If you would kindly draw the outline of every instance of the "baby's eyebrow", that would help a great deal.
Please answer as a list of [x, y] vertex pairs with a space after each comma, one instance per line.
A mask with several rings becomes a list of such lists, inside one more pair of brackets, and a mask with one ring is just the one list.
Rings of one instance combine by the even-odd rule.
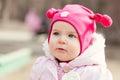
[[71, 31], [68, 32], [71, 33], [75, 33], [77, 32]]
[[67, 32], [74, 34], [78, 34], [74, 31], [69, 31]]
[[70, 34], [74, 34], [74, 35], [78, 36], [77, 32], [73, 31], [69, 31]]

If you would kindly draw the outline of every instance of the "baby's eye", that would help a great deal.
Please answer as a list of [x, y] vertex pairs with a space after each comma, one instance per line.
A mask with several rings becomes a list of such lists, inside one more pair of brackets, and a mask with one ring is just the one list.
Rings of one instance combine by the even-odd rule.
[[76, 36], [72, 34], [67, 35], [71, 38], [76, 38]]
[[57, 35], [55, 36], [59, 35], [59, 32], [54, 32], [53, 35]]

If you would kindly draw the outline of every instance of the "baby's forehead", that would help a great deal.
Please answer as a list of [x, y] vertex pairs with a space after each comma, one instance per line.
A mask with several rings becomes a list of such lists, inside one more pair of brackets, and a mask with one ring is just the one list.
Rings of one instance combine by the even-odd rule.
[[58, 21], [54, 23], [52, 27], [52, 30], [58, 30], [65, 31], [76, 32], [76, 31], [72, 25], [67, 22], [62, 21]]
[[65, 21], [56, 21], [53, 23], [53, 27], [54, 25], [61, 26], [73, 26], [71, 24]]

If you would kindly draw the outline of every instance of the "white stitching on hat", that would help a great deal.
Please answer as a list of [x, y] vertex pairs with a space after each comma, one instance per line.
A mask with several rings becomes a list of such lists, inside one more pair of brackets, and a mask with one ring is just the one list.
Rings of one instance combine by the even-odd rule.
[[60, 16], [63, 17], [67, 17], [70, 13], [67, 11], [65, 11], [61, 13]]

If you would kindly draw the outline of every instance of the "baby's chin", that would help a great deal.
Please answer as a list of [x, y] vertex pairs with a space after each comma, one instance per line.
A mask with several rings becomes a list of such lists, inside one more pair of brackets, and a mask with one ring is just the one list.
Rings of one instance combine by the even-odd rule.
[[56, 59], [60, 62], [69, 62], [74, 59]]

